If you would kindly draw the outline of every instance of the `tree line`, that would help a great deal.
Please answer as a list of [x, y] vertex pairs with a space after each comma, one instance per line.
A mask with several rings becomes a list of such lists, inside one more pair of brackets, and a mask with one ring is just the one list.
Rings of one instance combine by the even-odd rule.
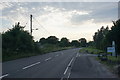
[[43, 53], [41, 49], [41, 47], [42, 47], [46, 44], [52, 45], [56, 45], [60, 47], [82, 47], [93, 46], [97, 48], [98, 49], [100, 49], [106, 51], [107, 47], [112, 45], [112, 41], [115, 41], [116, 47], [115, 45], [116, 49], [116, 51], [119, 55], [120, 53], [120, 19], [116, 21], [113, 21], [113, 25], [110, 30], [108, 26], [106, 27], [102, 26], [97, 32], [96, 31], [93, 37], [93, 41], [91, 41], [87, 43], [87, 40], [85, 38], [81, 38], [78, 40], [72, 40], [71, 42], [65, 37], [61, 38], [60, 40], [55, 36], [50, 36], [47, 38], [42, 38], [37, 42], [34, 41], [33, 36], [31, 36], [29, 32], [24, 30], [24, 28], [22, 25], [21, 27], [19, 22], [13, 26], [13, 28], [1, 33], [2, 37], [2, 50], [3, 56], [16, 55], [20, 54], [24, 53], [22, 54], [35, 53]]
[[84, 38], [82, 38], [78, 40], [72, 40], [70, 43], [69, 39], [68, 39], [65, 37], [61, 38], [59, 42], [59, 38], [58, 38], [55, 36], [50, 36], [47, 38], [41, 38], [39, 41], [39, 42], [41, 45], [48, 44], [55, 44], [61, 47], [67, 47], [71, 46], [78, 47], [86, 47], [87, 45], [87, 40]]
[[31, 34], [27, 31], [25, 31], [23, 26], [22, 25], [21, 27], [19, 22], [17, 23], [14, 25], [13, 24], [13, 28], [6, 31], [7, 32], [2, 32], [2, 50], [3, 56], [9, 56], [14, 55], [25, 54], [34, 53], [38, 53], [40, 54], [45, 52], [42, 52], [41, 47], [46, 44], [52, 45], [56, 45], [60, 47], [67, 47], [71, 46], [76, 47], [81, 47], [79, 46], [85, 47], [87, 43], [86, 39], [84, 38], [82, 38], [78, 40], [74, 40], [71, 42], [65, 37], [63, 37], [59, 42], [59, 38], [58, 38], [55, 36], [50, 36], [47, 38], [41, 38], [37, 43], [37, 41], [35, 42], [33, 38], [33, 36], [31, 36]]
[[95, 46], [97, 49], [101, 49], [102, 50], [107, 51], [107, 47], [111, 47], [112, 45], [112, 41], [115, 41], [116, 47], [115, 45], [116, 51], [117, 52], [115, 53], [120, 54], [120, 19], [116, 21], [112, 21], [113, 23], [113, 25], [110, 30], [107, 25], [107, 27], [102, 26], [97, 32], [96, 31], [93, 37], [93, 42], [91, 44]]

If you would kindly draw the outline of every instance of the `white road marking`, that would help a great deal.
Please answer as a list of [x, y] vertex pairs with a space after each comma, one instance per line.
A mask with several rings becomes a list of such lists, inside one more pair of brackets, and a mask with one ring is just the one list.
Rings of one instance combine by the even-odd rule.
[[77, 58], [77, 53], [76, 56]]
[[74, 58], [75, 57], [73, 57], [67, 67], [64, 72], [64, 76], [65, 75], [72, 62]]
[[63, 77], [60, 79], [63, 80]]
[[74, 58], [75, 57], [73, 57], [68, 65], [68, 68], [70, 66]]
[[6, 74], [2, 76], [0, 76], [0, 80], [1, 79], [4, 77], [8, 76], [10, 74]]
[[51, 57], [50, 57], [46, 59], [44, 60], [47, 61], [51, 59]]
[[69, 79], [71, 73], [69, 73], [68, 76]]
[[39, 62], [32, 64], [21, 69], [26, 69], [33, 66], [41, 63], [42, 62]]
[[68, 69], [68, 66], [64, 72], [64, 76], [65, 75]]
[[76, 57], [78, 57], [79, 53], [78, 54], [77, 52]]

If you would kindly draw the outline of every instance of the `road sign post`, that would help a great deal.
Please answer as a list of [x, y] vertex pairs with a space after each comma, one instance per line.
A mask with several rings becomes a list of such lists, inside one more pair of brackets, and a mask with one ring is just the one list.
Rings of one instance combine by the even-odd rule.
[[116, 42], [112, 41], [112, 47], [107, 47], [107, 52], [112, 52], [112, 56], [116, 56], [115, 49], [115, 43]]
[[115, 41], [112, 41], [112, 45], [113, 49], [112, 56], [116, 56], [115, 49]]

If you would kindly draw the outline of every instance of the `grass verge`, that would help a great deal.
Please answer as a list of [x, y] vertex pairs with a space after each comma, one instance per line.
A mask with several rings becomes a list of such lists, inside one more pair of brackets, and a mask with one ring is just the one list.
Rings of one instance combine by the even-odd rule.
[[97, 57], [96, 59], [101, 63], [107, 66], [108, 69], [114, 74], [115, 74], [120, 77], [120, 74], [118, 74], [118, 67], [117, 67], [120, 63], [120, 56], [117, 57], [117, 58], [113, 56], [108, 56], [108, 60], [106, 61], [102, 61]]
[[15, 53], [11, 55], [6, 55], [2, 56], [2, 62], [13, 60], [19, 59], [22, 58], [34, 56], [39, 55], [41, 54], [33, 53]]
[[104, 53], [104, 51], [94, 48], [89, 47], [87, 48], [83, 48], [79, 51], [81, 52], [85, 52], [93, 54]]
[[[120, 76], [120, 74], [118, 74], [119, 72], [116, 66], [120, 65], [120, 56], [117, 57], [113, 56], [107, 56], [107, 60], [106, 61], [102, 61], [100, 58], [96, 57], [96, 61], [97, 60], [101, 63], [105, 65], [112, 73], [118, 75], [116, 76]], [[87, 47], [88, 48], [84, 48], [79, 51], [85, 53], [97, 54], [102, 53], [106, 53], [103, 51], [95, 48]], [[108, 54], [110, 54], [109, 52]]]
[[72, 48], [73, 47], [61, 47], [51, 46], [47, 47], [49, 46], [42, 48], [40, 53], [12, 53], [12, 55], [10, 54], [6, 55], [2, 55], [2, 62], [14, 60], [18, 59], [23, 58], [34, 56], [45, 54], [50, 52], [61, 51], [59, 50], [64, 50]]

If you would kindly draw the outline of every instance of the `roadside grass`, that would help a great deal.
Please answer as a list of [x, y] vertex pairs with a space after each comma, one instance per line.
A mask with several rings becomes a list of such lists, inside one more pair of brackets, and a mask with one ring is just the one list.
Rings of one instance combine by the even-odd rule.
[[48, 53], [57, 51], [64, 50], [72, 48], [73, 47], [61, 47], [53, 45], [47, 45], [42, 48], [40, 48], [40, 52], [38, 53], [34, 52], [30, 53], [29, 52], [23, 53], [12, 53], [12, 56], [10, 53], [6, 55], [5, 56], [3, 52], [2, 58], [2, 62], [13, 60], [20, 59], [20, 58], [24, 58], [34, 56], [40, 55]]
[[105, 64], [111, 67], [114, 67], [116, 64], [117, 66], [120, 61], [120, 56], [117, 57], [117, 58], [113, 56], [108, 56], [108, 60], [106, 61], [101, 61], [100, 58], [97, 57], [96, 59], [100, 61], [100, 62]]
[[33, 53], [15, 53], [11, 55], [5, 55], [3, 56], [2, 54], [2, 62], [13, 60], [19, 59], [22, 58], [34, 56], [39, 55], [41, 54]]
[[116, 57], [112, 56], [108, 56], [108, 60], [115, 61], [113, 62], [120, 61], [120, 56]]
[[[106, 65], [107, 68], [114, 74], [119, 75], [120, 75], [120, 74], [118, 74], [118, 68], [117, 70], [116, 66], [120, 65], [120, 56], [117, 56], [117, 57], [109, 55], [108, 57], [107, 55], [107, 60], [103, 61], [98, 57], [96, 57], [96, 61], [97, 60], [101, 63], [105, 65]], [[83, 48], [78, 52], [86, 53], [97, 54], [102, 53], [106, 53], [104, 51], [91, 47], [86, 47], [88, 48]], [[110, 54], [112, 53], [108, 53], [106, 54]]]
[[107, 67], [112, 73], [118, 75], [116, 76], [120, 76], [120, 74], [118, 74], [118, 70], [117, 66], [120, 65], [120, 56], [117, 57], [117, 58], [113, 56], [108, 56], [108, 60], [106, 61], [101, 61], [100, 58], [96, 57], [96, 61], [97, 60], [101, 63], [107, 66]]
[[94, 48], [90, 47], [86, 47], [88, 48], [83, 48], [79, 51], [81, 52], [85, 52], [93, 54], [104, 53], [104, 51]]
[[47, 44], [45, 45], [41, 48], [41, 51], [44, 53], [54, 52], [57, 51], [69, 49], [74, 47], [60, 47], [56, 45], [53, 45]]

